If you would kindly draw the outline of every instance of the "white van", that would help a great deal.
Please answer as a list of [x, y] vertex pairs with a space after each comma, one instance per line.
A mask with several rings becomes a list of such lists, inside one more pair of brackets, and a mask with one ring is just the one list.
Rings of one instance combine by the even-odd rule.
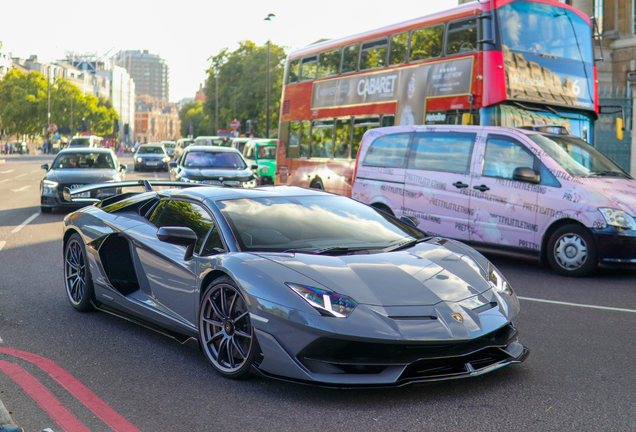
[[361, 144], [355, 171], [352, 197], [400, 217], [408, 216], [429, 234], [536, 254], [558, 273], [571, 276], [583, 276], [590, 273], [599, 265], [636, 265], [636, 182], [627, 172], [589, 144], [571, 135], [561, 126], [534, 126], [526, 128], [440, 125], [436, 126], [402, 126], [372, 129], [365, 134]]

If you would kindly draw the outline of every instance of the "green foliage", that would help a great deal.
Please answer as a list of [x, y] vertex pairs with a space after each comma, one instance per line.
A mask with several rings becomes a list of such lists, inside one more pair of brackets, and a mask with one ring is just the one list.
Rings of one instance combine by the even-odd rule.
[[[206, 100], [202, 110], [208, 119], [210, 127], [214, 131], [215, 122], [216, 84], [216, 73], [218, 73], [218, 83], [219, 129], [230, 129], [230, 122], [235, 118], [241, 122], [241, 131], [245, 131], [246, 120], [258, 121], [259, 135], [264, 135], [266, 120], [267, 45], [259, 46], [250, 41], [241, 41], [237, 50], [230, 52], [227, 48], [210, 58], [212, 65], [208, 71], [208, 77], [206, 81], [205, 90]], [[284, 48], [271, 43], [270, 48], [270, 136], [277, 136], [282, 90], [282, 84], [286, 54]]]
[[204, 112], [204, 104], [200, 101], [195, 101], [185, 104], [179, 113], [179, 115], [181, 122], [181, 136], [186, 137], [187, 133], [186, 127], [191, 120], [194, 128], [193, 133], [193, 137], [209, 135], [215, 135], [209, 117]]
[[[48, 89], [46, 77], [41, 73], [33, 71], [27, 74], [16, 70], [10, 70], [0, 82], [0, 120], [4, 128], [12, 134], [26, 134], [31, 135], [41, 132], [47, 125], [47, 95]], [[77, 86], [62, 78], [57, 78], [50, 86], [50, 121], [61, 127], [70, 127], [72, 111], [74, 133], [80, 130], [82, 117], [86, 119], [87, 127], [92, 124], [92, 131], [99, 135], [111, 135], [113, 130], [114, 120], [118, 116], [110, 100], [84, 94]]]

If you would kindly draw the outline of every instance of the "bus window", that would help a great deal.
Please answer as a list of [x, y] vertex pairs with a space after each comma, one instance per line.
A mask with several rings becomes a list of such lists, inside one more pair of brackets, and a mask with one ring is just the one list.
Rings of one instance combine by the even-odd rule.
[[352, 154], [351, 156], [354, 160], [357, 156], [358, 150], [364, 134], [367, 130], [375, 128], [380, 126], [380, 121], [379, 117], [375, 117], [361, 118], [356, 118], [354, 121], [353, 139]]
[[357, 71], [358, 67], [359, 49], [359, 44], [349, 46], [344, 49], [342, 67], [342, 74], [346, 73], [353, 72]]
[[317, 60], [317, 56], [312, 56], [303, 59], [301, 64], [300, 81], [312, 80], [316, 78]]
[[336, 126], [336, 137], [334, 153], [334, 158], [349, 158], [349, 151], [351, 139], [351, 119], [338, 119]]
[[415, 30], [412, 32], [411, 39], [410, 60], [413, 61], [437, 57], [441, 56], [442, 52], [444, 29], [444, 25], [438, 25], [430, 27]]
[[291, 124], [290, 125], [289, 146], [293, 147], [297, 147], [298, 146], [300, 142], [301, 122], [299, 121], [293, 121], [289, 123]]
[[384, 115], [382, 118], [382, 127], [387, 127], [394, 126], [395, 124], [395, 116], [393, 115]]
[[301, 126], [300, 154], [298, 155], [302, 158], [309, 158], [310, 129], [310, 125], [312, 123], [308, 120], [303, 120]]
[[294, 83], [298, 82], [298, 77], [299, 79], [298, 73], [299, 71], [300, 59], [295, 59], [297, 60], [292, 60], [290, 63], [288, 77], [288, 83]]
[[311, 135], [312, 135], [310, 151], [310, 158], [332, 158], [333, 142], [333, 127], [334, 123], [333, 120], [326, 120], [324, 121], [314, 121], [312, 125]]
[[336, 49], [330, 51], [324, 52], [319, 54], [318, 71], [318, 78], [326, 77], [336, 75], [340, 72], [340, 65], [342, 56], [341, 49]]
[[458, 54], [476, 51], [477, 45], [477, 32], [476, 19], [457, 22], [451, 23], [450, 22], [447, 35], [446, 55]]
[[361, 49], [360, 70], [367, 70], [386, 66], [387, 54], [387, 38], [369, 42], [363, 44]]
[[391, 36], [390, 53], [389, 65], [401, 64], [406, 61], [408, 40], [408, 32], [397, 34]]

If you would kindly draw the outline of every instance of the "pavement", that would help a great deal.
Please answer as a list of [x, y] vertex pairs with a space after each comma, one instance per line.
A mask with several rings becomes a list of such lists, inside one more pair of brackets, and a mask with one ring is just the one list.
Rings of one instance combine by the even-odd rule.
[[9, 413], [3, 404], [1, 400], [0, 401], [0, 425], [6, 427], [15, 427], [17, 426], [13, 421]]

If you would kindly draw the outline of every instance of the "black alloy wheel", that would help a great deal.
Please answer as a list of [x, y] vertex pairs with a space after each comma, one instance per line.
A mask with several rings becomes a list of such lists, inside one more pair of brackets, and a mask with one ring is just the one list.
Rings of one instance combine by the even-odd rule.
[[199, 315], [199, 330], [201, 346], [206, 356], [217, 371], [226, 377], [236, 379], [244, 378], [250, 375], [251, 366], [254, 360], [257, 344], [246, 303], [242, 295], [231, 278], [225, 276], [217, 279], [210, 284], [202, 300]]
[[92, 310], [93, 306], [90, 301], [94, 299], [94, 292], [93, 285], [84, 244], [80, 235], [75, 232], [69, 239], [66, 245], [64, 255], [64, 267], [65, 285], [67, 296], [73, 308], [81, 312]]

